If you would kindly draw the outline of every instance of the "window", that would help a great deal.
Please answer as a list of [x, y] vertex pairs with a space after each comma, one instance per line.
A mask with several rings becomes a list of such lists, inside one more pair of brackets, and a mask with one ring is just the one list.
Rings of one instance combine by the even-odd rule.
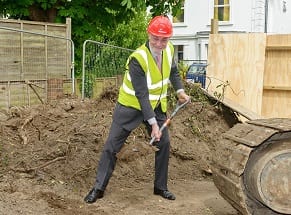
[[214, 0], [214, 19], [217, 19], [219, 21], [230, 21], [230, 6], [229, 1], [231, 0]]
[[182, 45], [178, 45], [178, 61], [184, 60], [183, 59], [183, 57], [184, 53], [183, 55], [184, 50], [183, 52], [184, 46]]
[[184, 51], [184, 46], [182, 45], [175, 45], [174, 49], [175, 47], [175, 60], [178, 62], [182, 61], [184, 56], [183, 52], [184, 53], [183, 49]]
[[184, 22], [184, 1], [182, 4], [181, 10], [177, 13], [175, 17], [173, 17], [173, 23], [179, 23]]

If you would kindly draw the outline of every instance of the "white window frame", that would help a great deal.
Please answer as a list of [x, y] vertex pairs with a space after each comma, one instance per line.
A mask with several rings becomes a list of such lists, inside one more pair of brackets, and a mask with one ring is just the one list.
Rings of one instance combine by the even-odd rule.
[[[232, 4], [232, 0], [229, 0], [229, 5], [228, 3], [230, 11], [229, 12], [229, 21], [218, 21], [218, 24], [221, 25], [228, 25], [232, 24], [233, 20], [232, 22], [232, 10], [233, 12]], [[210, 0], [209, 3], [210, 1], [209, 8], [209, 14], [211, 18], [210, 19], [210, 20], [214, 18], [214, 0]], [[224, 4], [223, 6], [225, 6]]]
[[[175, 52], [175, 57], [178, 63], [179, 60], [184, 60], [185, 56], [185, 52], [184, 48], [185, 50], [185, 45], [181, 44], [177, 45], [174, 45], [175, 49], [174, 48]], [[179, 59], [179, 55], [182, 54], [182, 59]], [[179, 47], [182, 47], [182, 50], [179, 50]]]

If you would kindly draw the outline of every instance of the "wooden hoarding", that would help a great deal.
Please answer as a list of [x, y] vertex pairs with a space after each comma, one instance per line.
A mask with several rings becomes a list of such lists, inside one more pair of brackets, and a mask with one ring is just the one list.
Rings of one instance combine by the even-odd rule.
[[262, 33], [246, 34], [214, 34], [210, 35], [208, 55], [208, 61], [206, 85], [208, 91], [215, 95], [227, 98], [247, 108], [256, 113], [261, 114], [262, 104], [263, 85], [264, 71], [265, 57], [266, 35]]
[[208, 92], [214, 95], [223, 97], [229, 99], [258, 114], [263, 118], [272, 118], [276, 117], [287, 118], [291, 118], [291, 109], [289, 108], [291, 104], [291, 35], [267, 35], [263, 33], [252, 33], [246, 34], [216, 34], [210, 35], [209, 48], [207, 76], [206, 84]]

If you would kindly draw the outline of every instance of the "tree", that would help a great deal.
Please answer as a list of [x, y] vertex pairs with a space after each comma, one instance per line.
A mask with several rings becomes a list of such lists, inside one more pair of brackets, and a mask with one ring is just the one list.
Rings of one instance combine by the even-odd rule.
[[98, 22], [105, 23], [101, 21], [106, 17], [107, 19], [106, 23], [110, 24], [116, 22], [122, 21], [131, 17], [132, 14], [136, 11], [144, 11], [148, 8], [151, 8], [150, 11], [153, 15], [169, 13], [171, 12], [174, 16], [179, 11], [184, 0], [121, 0], [123, 1], [109, 0], [105, 1], [101, 0], [44, 0], [0, 0], [0, 11], [4, 16], [8, 15], [12, 18], [17, 18], [27, 20], [49, 22], [59, 22], [66, 17], [71, 17], [75, 19], [92, 18]]
[[87, 39], [96, 40], [100, 42], [107, 43], [127, 48], [134, 49], [141, 40], [144, 40], [146, 25], [148, 18], [145, 12], [150, 6], [152, 15], [167, 13], [171, 11], [174, 16], [181, 7], [183, 0], [105, 0], [19, 0], [0, 0], [0, 14], [6, 17], [17, 19], [36, 21], [63, 23], [68, 16], [72, 19], [72, 40], [74, 41], [76, 50], [75, 64], [78, 70], [78, 62], [81, 58], [83, 42]]
[[95, 35], [99, 35], [101, 42], [109, 42], [112, 34], [108, 34], [120, 24], [128, 22], [136, 17], [140, 13], [146, 11], [147, 8], [151, 8], [150, 11], [152, 15], [167, 13], [171, 11], [174, 16], [179, 11], [184, 0], [119, 0], [121, 1], [113, 0], [44, 0], [0, 0], [0, 12], [3, 16], [11, 18], [35, 21], [64, 23], [67, 16], [72, 18], [72, 37], [75, 42], [81, 41], [86, 37], [92, 39]]

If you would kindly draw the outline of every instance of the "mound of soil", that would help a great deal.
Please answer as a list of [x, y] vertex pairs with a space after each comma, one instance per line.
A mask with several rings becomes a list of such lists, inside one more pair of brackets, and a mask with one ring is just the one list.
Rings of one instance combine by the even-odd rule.
[[[1, 118], [0, 127], [0, 214], [38, 214], [127, 214], [131, 215], [140, 214], [216, 214], [238, 214], [229, 204], [220, 197], [212, 181], [210, 167], [212, 160], [212, 153], [219, 142], [219, 137], [233, 125], [222, 109], [211, 104], [206, 100], [195, 97], [191, 103], [177, 113], [170, 126], [171, 144], [171, 153], [169, 171], [169, 189], [175, 193], [177, 198], [175, 201], [167, 201], [153, 194], [153, 179], [154, 149], [148, 144], [150, 139], [143, 126], [133, 131], [119, 154], [116, 168], [103, 198], [90, 205], [84, 203], [83, 199], [94, 183], [97, 165], [109, 128], [117, 94], [116, 88], [105, 91], [99, 100], [81, 100], [70, 98], [54, 101], [48, 104], [29, 107], [17, 107], [11, 108], [10, 112]], [[170, 108], [169, 113], [174, 109]]]

